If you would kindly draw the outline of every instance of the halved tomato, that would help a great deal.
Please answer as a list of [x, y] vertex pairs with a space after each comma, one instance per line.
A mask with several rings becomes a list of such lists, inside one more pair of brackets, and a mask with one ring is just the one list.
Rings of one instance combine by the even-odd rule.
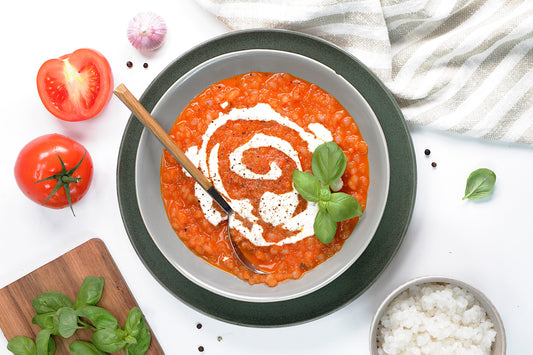
[[91, 49], [78, 49], [72, 53], [58, 58], [48, 60], [41, 66], [37, 75], [37, 87], [40, 98], [47, 110], [58, 118], [68, 121], [79, 121], [91, 118], [100, 113], [112, 96], [113, 80], [111, 68], [106, 58], [100, 53]]

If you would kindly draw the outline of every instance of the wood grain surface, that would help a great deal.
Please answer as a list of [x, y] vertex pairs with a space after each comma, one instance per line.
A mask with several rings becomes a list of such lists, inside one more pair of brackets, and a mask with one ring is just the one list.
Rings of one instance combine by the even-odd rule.
[[[105, 281], [102, 297], [97, 305], [110, 311], [117, 319], [119, 323], [123, 328], [129, 310], [137, 304], [107, 248], [102, 240], [95, 238], [88, 241], [0, 290], [0, 327], [8, 340], [16, 336], [22, 335], [34, 339], [40, 329], [37, 325], [32, 324], [31, 320], [35, 314], [32, 304], [33, 298], [46, 291], [61, 291], [74, 301], [84, 278], [88, 276], [95, 276], [104, 277]], [[90, 341], [91, 331], [87, 330], [78, 330], [71, 338], [65, 339], [58, 336], [54, 336], [56, 343], [56, 355], [69, 354], [68, 344], [74, 340], [83, 340]], [[152, 341], [147, 354], [164, 354], [156, 338], [152, 332]], [[149, 323], [149, 319], [145, 320]]]

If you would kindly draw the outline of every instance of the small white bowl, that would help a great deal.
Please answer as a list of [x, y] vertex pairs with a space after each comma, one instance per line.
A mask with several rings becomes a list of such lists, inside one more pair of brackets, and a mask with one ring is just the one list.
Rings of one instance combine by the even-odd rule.
[[378, 355], [377, 339], [378, 327], [383, 316], [390, 303], [399, 295], [404, 291], [414, 286], [420, 286], [424, 284], [429, 284], [438, 283], [455, 285], [471, 293], [476, 299], [485, 311], [492, 322], [495, 330], [497, 334], [493, 343], [492, 350], [492, 355], [504, 355], [506, 352], [506, 342], [505, 331], [502, 320], [495, 307], [487, 297], [482, 292], [470, 285], [459, 280], [447, 277], [437, 276], [425, 276], [410, 280], [401, 285], [391, 292], [379, 306], [373, 318], [370, 330], [370, 351], [371, 355]]

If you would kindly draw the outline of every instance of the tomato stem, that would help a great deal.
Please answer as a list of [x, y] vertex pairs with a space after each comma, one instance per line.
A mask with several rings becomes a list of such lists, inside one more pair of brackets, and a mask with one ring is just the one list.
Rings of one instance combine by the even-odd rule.
[[73, 177], [72, 174], [78, 169], [82, 162], [84, 158], [86, 153], [84, 154], [78, 163], [72, 168], [66, 171], [66, 167], [59, 154], [57, 155], [60, 161], [62, 169], [61, 172], [58, 173], [37, 181], [33, 183], [37, 183], [54, 179], [58, 181], [55, 186], [47, 198], [42, 205], [45, 205], [52, 196], [62, 187], [64, 188], [68, 203], [73, 214], [75, 216], [72, 204], [69, 183], [77, 183], [83, 179], [80, 177]]
[[82, 178], [78, 178], [69, 176], [62, 176], [61, 179], [62, 182], [65, 183], [76, 183], [80, 181], [81, 179]]

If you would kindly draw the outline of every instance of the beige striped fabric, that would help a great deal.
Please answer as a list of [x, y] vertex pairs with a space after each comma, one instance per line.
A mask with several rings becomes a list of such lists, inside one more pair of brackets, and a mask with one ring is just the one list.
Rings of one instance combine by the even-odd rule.
[[300, 31], [327, 39], [350, 52], [376, 73], [395, 96], [408, 122], [485, 139], [533, 144], [533, 0], [295, 0], [196, 0], [231, 29], [268, 28], [282, 28]]

